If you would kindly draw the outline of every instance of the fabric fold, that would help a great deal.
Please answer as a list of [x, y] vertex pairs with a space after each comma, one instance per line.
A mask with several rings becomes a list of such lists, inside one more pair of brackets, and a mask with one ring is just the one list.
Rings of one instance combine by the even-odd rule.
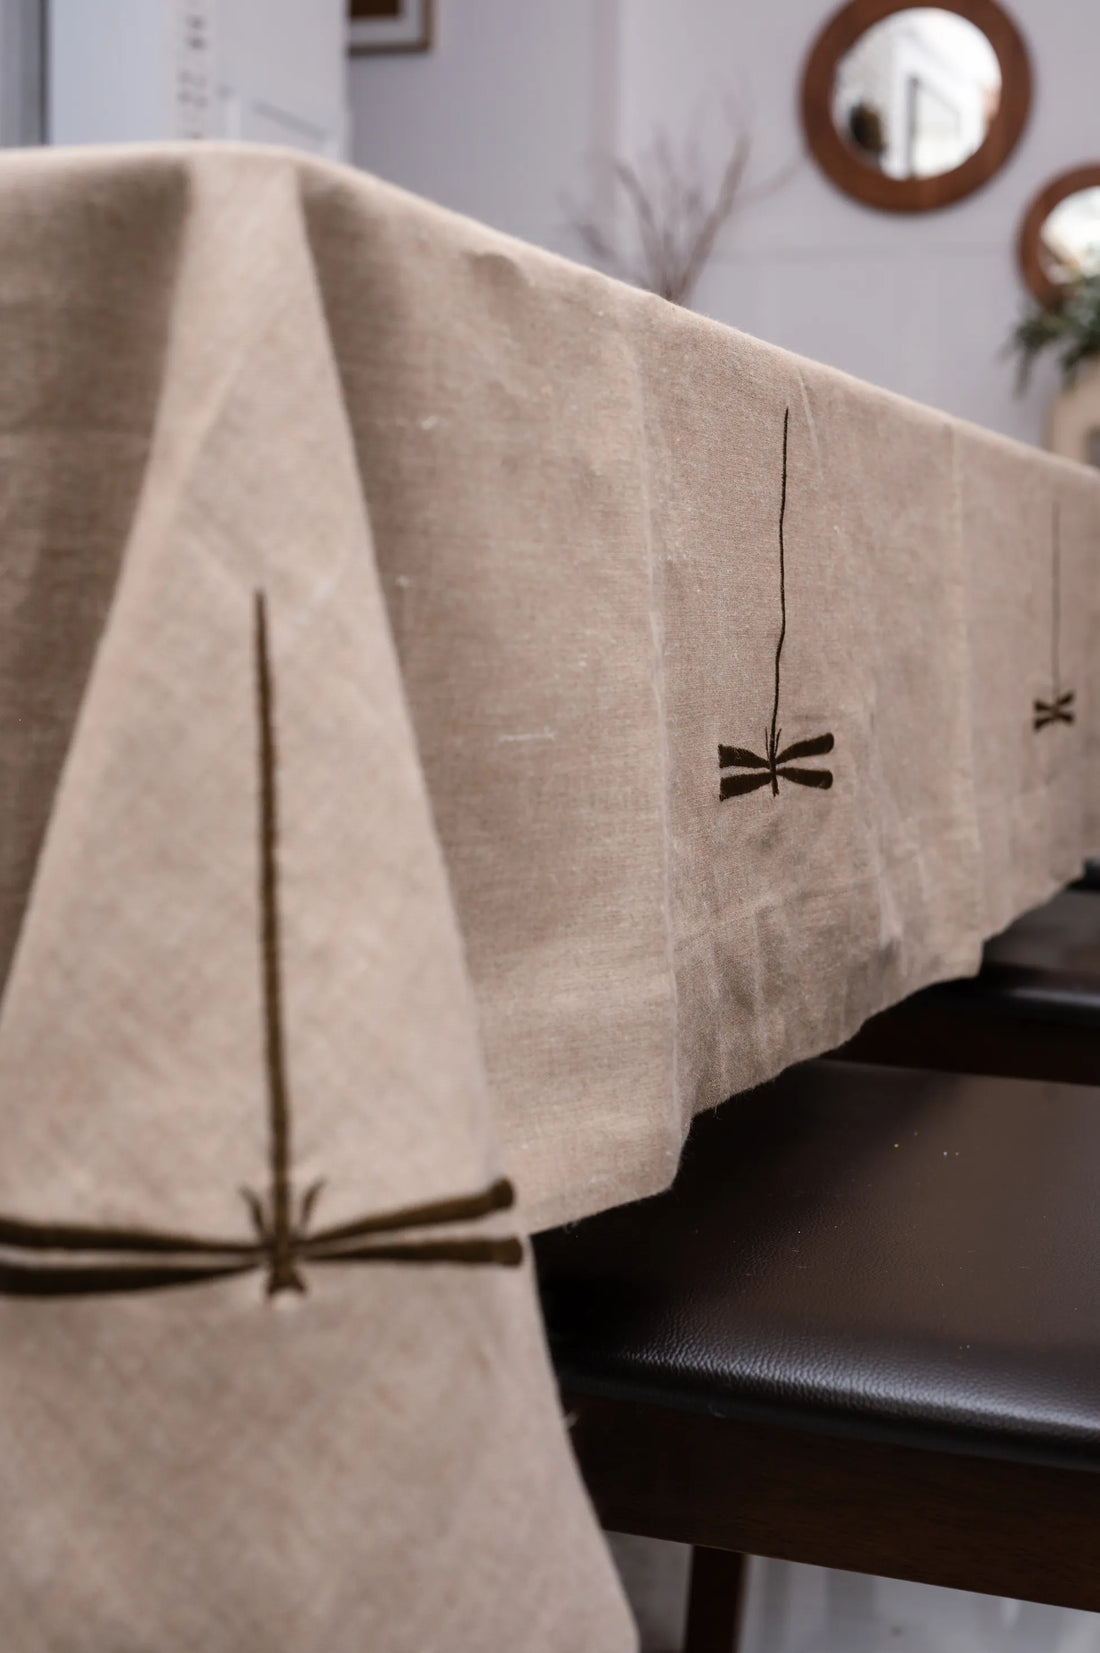
[[[187, 153], [141, 157], [145, 193], [183, 203], [159, 387], [136, 509], [110, 602], [85, 615], [82, 647], [94, 659], [57, 782], [0, 1017], [0, 1294], [2, 1481], [0, 1592], [12, 1645], [104, 1653], [159, 1646], [227, 1653], [277, 1646], [308, 1650], [630, 1647], [630, 1619], [570, 1456], [544, 1348], [531, 1273], [486, 1094], [472, 996], [374, 567], [373, 547], [303, 227], [297, 169], [281, 157]], [[16, 169], [45, 223], [67, 211], [67, 169], [50, 156]], [[84, 159], [101, 202], [124, 190], [132, 159]], [[156, 211], [137, 218], [116, 257], [141, 263]], [[0, 269], [37, 255], [7, 241]], [[9, 486], [30, 485], [24, 462]]]

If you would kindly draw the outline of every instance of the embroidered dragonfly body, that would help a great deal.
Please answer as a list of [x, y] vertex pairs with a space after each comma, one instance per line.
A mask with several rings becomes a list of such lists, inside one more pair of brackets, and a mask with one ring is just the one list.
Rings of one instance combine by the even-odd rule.
[[253, 1232], [245, 1238], [207, 1237], [150, 1228], [34, 1222], [0, 1216], [0, 1295], [49, 1296], [132, 1291], [210, 1281], [255, 1270], [265, 1271], [268, 1296], [306, 1289], [302, 1266], [356, 1263], [438, 1263], [515, 1266], [523, 1261], [523, 1246], [516, 1236], [466, 1236], [416, 1237], [416, 1229], [453, 1229], [514, 1205], [514, 1191], [504, 1178], [479, 1192], [368, 1216], [310, 1232], [310, 1224], [323, 1186], [316, 1182], [297, 1200], [291, 1178], [291, 1117], [286, 1072], [278, 904], [276, 761], [273, 692], [264, 596], [257, 591], [254, 603], [254, 639], [259, 755], [261, 948], [271, 1181], [266, 1197], [242, 1189]]
[[773, 796], [778, 796], [780, 779], [811, 788], [826, 789], [832, 787], [833, 777], [831, 770], [796, 767], [796, 760], [827, 755], [834, 748], [834, 736], [828, 733], [797, 741], [780, 749], [781, 730], [778, 726], [781, 660], [786, 632], [785, 555], [784, 530], [787, 495], [789, 416], [789, 406], [785, 411], [783, 428], [782, 479], [779, 522], [780, 628], [775, 657], [773, 710], [770, 726], [764, 733], [764, 753], [758, 754], [746, 748], [719, 744], [719, 770], [747, 770], [745, 774], [722, 774], [720, 780], [720, 800], [746, 795], [770, 784]]
[[1060, 625], [1061, 609], [1060, 586], [1060, 523], [1059, 504], [1055, 502], [1052, 509], [1052, 634], [1051, 667], [1052, 693], [1049, 702], [1037, 697], [1033, 702], [1033, 729], [1037, 731], [1056, 723], [1073, 724], [1075, 720], [1074, 706], [1075, 694], [1073, 690], [1063, 691], [1061, 687], [1060, 658]]

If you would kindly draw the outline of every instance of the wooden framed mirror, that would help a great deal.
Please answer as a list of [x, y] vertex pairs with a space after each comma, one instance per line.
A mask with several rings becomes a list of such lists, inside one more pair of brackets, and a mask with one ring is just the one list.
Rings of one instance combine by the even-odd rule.
[[1081, 277], [1100, 275], [1100, 161], [1081, 165], [1055, 176], [1036, 194], [1023, 216], [1018, 237], [1018, 252], [1021, 274], [1029, 290], [1044, 306], [1058, 303]]
[[1004, 164], [1021, 136], [1031, 104], [1031, 72], [1027, 49], [1015, 24], [996, 0], [944, 0], [937, 6], [914, 6], [903, 0], [850, 0], [827, 23], [810, 50], [802, 80], [801, 111], [807, 142], [818, 164], [836, 186], [855, 199], [880, 210], [910, 213], [937, 209], [959, 201], [991, 179]]

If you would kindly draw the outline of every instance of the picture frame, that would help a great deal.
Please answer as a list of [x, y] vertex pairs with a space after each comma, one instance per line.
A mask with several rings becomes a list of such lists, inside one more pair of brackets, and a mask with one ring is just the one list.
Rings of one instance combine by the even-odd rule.
[[351, 55], [370, 55], [429, 51], [433, 43], [434, 0], [348, 0], [348, 50]]

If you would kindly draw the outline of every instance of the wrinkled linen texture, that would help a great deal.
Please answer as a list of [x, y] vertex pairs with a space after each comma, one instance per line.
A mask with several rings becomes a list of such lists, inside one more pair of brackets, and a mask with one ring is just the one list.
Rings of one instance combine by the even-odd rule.
[[[0, 1222], [235, 1236], [260, 1223], [273, 1146], [263, 768], [277, 790], [278, 933], [292, 1201], [302, 1231], [475, 1193], [507, 1173], [521, 1202], [464, 1226], [474, 1239], [518, 1235], [665, 1187], [693, 1113], [841, 1041], [874, 1012], [927, 982], [975, 969], [983, 939], [1068, 880], [1100, 842], [1096, 477], [803, 361], [437, 209], [363, 175], [276, 151], [217, 146], [13, 155], [0, 163], [0, 514]], [[260, 1268], [164, 1289], [65, 1295], [0, 1291], [0, 1589], [7, 1643], [19, 1653], [475, 1653], [617, 1653], [634, 1645], [629, 1616], [574, 1468], [547, 1361], [530, 1269], [433, 1262], [316, 1262], [301, 1254], [302, 1289], [267, 1297]], [[258, 699], [261, 612], [272, 693]]]

